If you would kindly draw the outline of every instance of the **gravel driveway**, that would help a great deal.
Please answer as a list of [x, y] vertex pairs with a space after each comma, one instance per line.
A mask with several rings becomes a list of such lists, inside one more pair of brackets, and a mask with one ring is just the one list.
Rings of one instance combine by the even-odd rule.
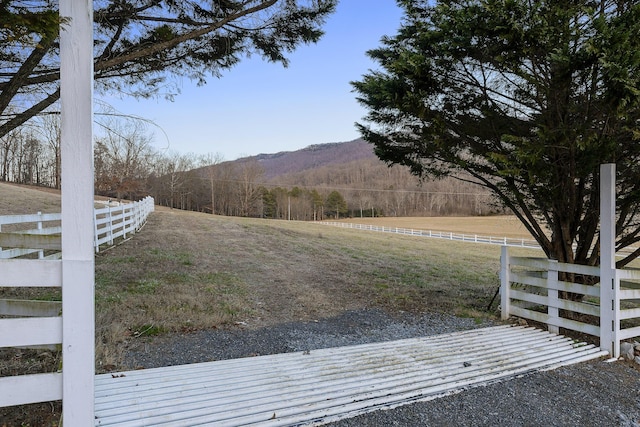
[[[471, 389], [429, 401], [416, 403], [389, 410], [383, 410], [329, 424], [334, 427], [369, 426], [438, 426], [442, 425], [485, 426], [640, 426], [640, 371], [623, 362], [593, 361], [549, 371], [526, 375], [512, 380]], [[434, 313], [390, 315], [378, 310], [349, 311], [337, 317], [306, 322], [293, 322], [256, 330], [242, 324], [232, 329], [203, 331], [150, 338], [141, 338], [129, 343], [125, 363], [130, 368], [146, 368], [315, 349], [431, 335], [487, 326], [470, 319]]]

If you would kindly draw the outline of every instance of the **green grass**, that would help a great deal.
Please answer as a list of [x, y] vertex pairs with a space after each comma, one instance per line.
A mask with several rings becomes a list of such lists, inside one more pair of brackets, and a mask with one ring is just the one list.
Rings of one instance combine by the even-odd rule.
[[192, 265], [194, 263], [193, 259], [194, 255], [190, 252], [178, 250], [173, 250], [169, 248], [154, 248], [150, 250], [151, 258], [161, 262], [172, 262], [187, 266]]
[[149, 279], [144, 278], [130, 283], [127, 286], [126, 291], [135, 294], [152, 294], [156, 293], [156, 290], [161, 286], [161, 282], [157, 279], [153, 278]]

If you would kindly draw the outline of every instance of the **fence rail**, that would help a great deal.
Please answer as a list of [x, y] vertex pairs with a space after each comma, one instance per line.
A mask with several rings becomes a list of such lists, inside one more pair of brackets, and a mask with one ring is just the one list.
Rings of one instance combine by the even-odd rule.
[[[620, 341], [640, 336], [640, 270], [630, 269], [616, 269], [612, 286], [617, 296], [612, 303], [601, 304], [602, 292], [600, 281], [601, 271], [600, 267], [561, 263], [556, 261], [542, 258], [516, 257], [510, 255], [507, 247], [503, 247], [501, 259], [501, 302], [502, 318], [505, 319], [512, 315], [546, 324], [551, 332], [558, 333], [561, 328], [588, 334], [603, 339], [614, 336], [610, 353], [616, 358], [619, 354]], [[591, 284], [584, 284], [561, 280], [568, 275], [580, 276]], [[604, 318], [612, 318], [614, 325], [603, 325], [607, 329], [606, 334], [601, 329], [601, 323]], [[601, 346], [609, 346], [608, 342], [601, 342]], [[613, 333], [607, 330], [612, 329]]]
[[[0, 216], [0, 246], [5, 245], [4, 250], [0, 249], [0, 283], [0, 288], [23, 288], [27, 287], [50, 288], [61, 288], [63, 280], [63, 262], [70, 266], [78, 261], [60, 259], [60, 214], [21, 215]], [[63, 333], [62, 303], [53, 301], [0, 300], [0, 347], [53, 347], [62, 345]], [[41, 373], [28, 375], [0, 377], [0, 407], [63, 399], [63, 373]], [[104, 243], [112, 244], [117, 237], [126, 237], [140, 228], [154, 207], [154, 200], [149, 197], [141, 201], [121, 206], [95, 209], [95, 232], [94, 245], [97, 252]], [[24, 255], [38, 254], [38, 259], [25, 259]], [[66, 367], [68, 373], [73, 374], [73, 367]], [[7, 250], [6, 245], [14, 246]]]
[[137, 231], [144, 223], [147, 217], [154, 209], [154, 200], [151, 196], [140, 201], [129, 204], [125, 204], [115, 207], [107, 206], [107, 207], [95, 210], [95, 244], [96, 252], [98, 252], [100, 245], [105, 244], [112, 245], [114, 240], [119, 237], [125, 238], [129, 235]]
[[465, 234], [449, 232], [407, 228], [378, 226], [366, 224], [349, 223], [330, 221], [321, 221], [320, 224], [345, 228], [398, 234], [443, 239], [454, 241], [469, 242], [514, 247], [532, 248], [539, 249], [540, 245], [534, 240], [530, 239], [488, 236], [475, 234]]
[[[61, 213], [50, 213], [44, 214], [40, 213], [29, 215], [16, 215], [0, 216], [0, 259], [10, 259], [38, 253], [38, 259], [59, 259], [61, 248]], [[150, 196], [140, 201], [114, 206], [108, 205], [103, 208], [98, 208], [94, 210], [95, 224], [94, 244], [96, 252], [100, 251], [100, 246], [105, 244], [112, 245], [115, 239], [121, 237], [125, 238], [136, 231], [141, 227], [148, 216], [154, 209], [154, 200]]]

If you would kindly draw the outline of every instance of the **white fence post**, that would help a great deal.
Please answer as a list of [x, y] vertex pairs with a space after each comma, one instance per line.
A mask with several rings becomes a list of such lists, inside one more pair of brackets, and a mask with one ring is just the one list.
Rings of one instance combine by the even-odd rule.
[[122, 229], [120, 233], [122, 233], [122, 239], [126, 239], [127, 235], [126, 230], [127, 232], [126, 215], [126, 205], [121, 203], [120, 208], [120, 213], [118, 214], [120, 217], [120, 226]]
[[113, 237], [113, 222], [112, 209], [110, 205], [109, 204], [107, 214], [108, 218], [107, 225], [107, 231], [108, 241], [109, 245], [113, 245], [114, 240]]
[[619, 281], [617, 277], [615, 266], [615, 199], [616, 195], [615, 186], [615, 164], [605, 164], [600, 166], [600, 244], [601, 248], [600, 261], [600, 347], [608, 352], [614, 358], [618, 358], [620, 354], [620, 342], [619, 335], [620, 331], [619, 312], [620, 308], [619, 291]]
[[510, 261], [509, 248], [506, 246], [502, 246], [501, 251], [500, 289], [501, 301], [501, 319], [506, 320], [510, 317]]
[[94, 210], [94, 247], [95, 253], [99, 253], [99, 248], [100, 246], [98, 237], [99, 237], [98, 221], [97, 214]]
[[[41, 217], [40, 219], [37, 223], [37, 230], [42, 230], [43, 227]], [[45, 251], [42, 250], [38, 251], [38, 259], [44, 259], [44, 252]], [[41, 216], [43, 212], [39, 211], [37, 213], [38, 216]]]
[[[547, 287], [548, 303], [547, 310], [551, 320], [559, 318], [559, 305], [558, 288], [558, 260], [549, 260], [549, 265], [547, 271]], [[548, 331], [552, 333], [559, 334], [559, 326], [551, 325], [549, 321], [547, 325]]]
[[60, 72], [62, 207], [62, 294], [63, 303], [62, 336], [63, 385], [62, 390], [64, 426], [91, 426], [95, 424], [94, 409], [94, 388], [95, 368], [94, 364], [95, 326], [94, 303], [94, 249], [93, 138], [93, 0], [59, 0], [59, 14], [66, 22], [60, 26]]

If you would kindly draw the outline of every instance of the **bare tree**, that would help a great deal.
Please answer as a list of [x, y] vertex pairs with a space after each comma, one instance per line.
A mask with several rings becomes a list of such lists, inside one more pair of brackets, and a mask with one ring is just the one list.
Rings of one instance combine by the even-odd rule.
[[49, 149], [52, 161], [50, 166], [53, 170], [49, 171], [53, 179], [53, 187], [59, 189], [60, 187], [60, 116], [57, 114], [46, 114], [37, 117], [37, 125], [41, 130], [44, 139]]
[[11, 171], [14, 159], [13, 155], [16, 151], [16, 147], [21, 137], [21, 130], [13, 130], [0, 138], [0, 153], [2, 161], [1, 164], [0, 176], [2, 181], [12, 181], [12, 175]]
[[95, 145], [94, 162], [97, 174], [96, 179], [96, 188], [100, 191], [109, 193], [115, 197], [121, 198], [126, 196], [130, 198], [135, 197], [144, 190], [143, 185], [150, 172], [154, 151], [151, 145], [151, 137], [148, 133], [144, 123], [136, 120], [120, 120], [112, 119], [108, 121], [108, 125], [102, 124], [104, 131], [102, 136], [97, 138]]
[[201, 165], [204, 167], [206, 175], [209, 181], [210, 186], [211, 204], [211, 213], [215, 214], [215, 181], [217, 177], [217, 170], [214, 166], [223, 162], [225, 157], [220, 153], [211, 153], [201, 156], [200, 161]]
[[264, 175], [264, 171], [257, 161], [249, 161], [247, 162], [243, 162], [240, 168], [239, 180], [240, 188], [239, 200], [240, 204], [240, 216], [248, 216], [255, 215], [255, 204], [260, 195], [258, 190], [260, 181]]

